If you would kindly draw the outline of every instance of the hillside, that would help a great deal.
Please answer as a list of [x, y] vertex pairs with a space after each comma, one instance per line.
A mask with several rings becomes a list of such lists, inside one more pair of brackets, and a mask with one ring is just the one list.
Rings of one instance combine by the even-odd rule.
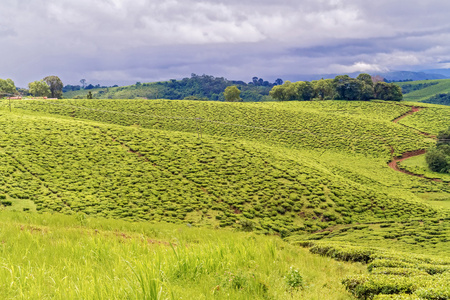
[[450, 79], [444, 79], [440, 80], [427, 80], [407, 82], [399, 82], [395, 84], [399, 85], [402, 89], [404, 94], [404, 100], [408, 101], [417, 102], [422, 102], [435, 104], [450, 105], [450, 101], [447, 99], [450, 99]]
[[[142, 224], [165, 222], [226, 230], [251, 231], [261, 234], [281, 236], [301, 245], [317, 240], [327, 243], [343, 243], [370, 248], [374, 243], [401, 251], [438, 256], [450, 255], [449, 182], [405, 174], [387, 165], [402, 154], [426, 149], [434, 143], [433, 135], [450, 125], [450, 111], [448, 107], [428, 104], [419, 109], [408, 103], [340, 101], [233, 103], [193, 101], [145, 100], [18, 100], [13, 102], [11, 113], [6, 102], [0, 103], [0, 128], [4, 133], [0, 138], [1, 179], [3, 183], [0, 193], [5, 209], [44, 213], [57, 212], [75, 217], [80, 223], [93, 222], [102, 226], [102, 218], [125, 220]], [[142, 232], [151, 237], [151, 230]]]
[[253, 102], [272, 100], [269, 96], [269, 92], [274, 85], [278, 84], [283, 81], [279, 78], [277, 83], [270, 83], [261, 78], [254, 77], [252, 82], [248, 83], [241, 81], [228, 80], [222, 77], [216, 77], [208, 75], [200, 75], [192, 74], [190, 78], [184, 78], [181, 80], [174, 79], [167, 81], [144, 83], [137, 82], [135, 85], [115, 87], [101, 88], [83, 89], [72, 91], [68, 91], [64, 93], [64, 98], [68, 99], [77, 98], [86, 98], [88, 93], [91, 92], [94, 99], [180, 99], [205, 100], [224, 101], [224, 97], [223, 93], [226, 87], [235, 85], [242, 91], [240, 96], [244, 101]]

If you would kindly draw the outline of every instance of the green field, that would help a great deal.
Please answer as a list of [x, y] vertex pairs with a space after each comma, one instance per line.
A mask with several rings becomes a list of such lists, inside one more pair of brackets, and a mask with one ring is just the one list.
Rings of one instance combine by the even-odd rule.
[[439, 80], [427, 80], [407, 82], [401, 82], [395, 83], [401, 87], [410, 86], [414, 86], [416, 85], [421, 87], [420, 89], [412, 91], [408, 93], [404, 94], [404, 100], [408, 101], [417, 102], [421, 102], [426, 100], [438, 94], [444, 94], [450, 93], [450, 79], [443, 79]]
[[[411, 111], [411, 103], [337, 101], [241, 103], [153, 100], [19, 100], [13, 102], [11, 113], [6, 101], [0, 102], [0, 179], [1, 223], [10, 225], [0, 232], [15, 245], [36, 233], [35, 227], [56, 234], [51, 240], [43, 233], [35, 243], [71, 253], [67, 259], [71, 275], [64, 280], [64, 258], [48, 253], [49, 264], [37, 263], [38, 252], [31, 246], [24, 246], [30, 254], [28, 267], [18, 257], [2, 255], [5, 270], [25, 270], [19, 275], [3, 276], [8, 298], [60, 298], [64, 289], [73, 291], [69, 298], [142, 298], [161, 291], [161, 299], [199, 298], [238, 299], [349, 299], [358, 293], [340, 282], [346, 275], [373, 272], [365, 266], [334, 262], [327, 258], [314, 257], [295, 245], [317, 240], [326, 243], [343, 243], [363, 248], [382, 245], [403, 253], [428, 254], [433, 259], [447, 257], [450, 244], [449, 202], [450, 186], [446, 180], [439, 182], [394, 171], [386, 165], [392, 158], [408, 151], [426, 149], [434, 144], [433, 138], [420, 133], [436, 134], [450, 124], [450, 108], [431, 104], [396, 124], [391, 121]], [[295, 289], [285, 282], [296, 283], [296, 272], [289, 270], [291, 264], [305, 280], [304, 288]], [[270, 243], [276, 243], [281, 256], [263, 263], [264, 257], [270, 257]], [[43, 288], [49, 277], [54, 279], [54, 291]], [[159, 240], [156, 251], [141, 240]], [[418, 164], [416, 158], [402, 162], [409, 169]], [[336, 270], [328, 275], [320, 274], [326, 264]], [[158, 264], [148, 259], [140, 260], [152, 250]], [[363, 287], [367, 279], [355, 279], [352, 284]], [[85, 267], [94, 263], [100, 268], [95, 272]], [[77, 263], [83, 253], [85, 248], [84, 267]], [[420, 288], [434, 288], [428, 279]], [[92, 286], [93, 281], [105, 283]], [[303, 253], [296, 258], [295, 251]]]

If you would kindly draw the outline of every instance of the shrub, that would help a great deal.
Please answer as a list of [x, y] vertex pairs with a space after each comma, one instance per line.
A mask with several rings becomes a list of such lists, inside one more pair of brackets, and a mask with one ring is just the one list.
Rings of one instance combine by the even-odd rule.
[[3, 206], [12, 206], [12, 201], [8, 200], [2, 200], [1, 203]]
[[290, 287], [288, 288], [295, 289], [302, 288], [303, 286], [303, 279], [298, 270], [293, 268], [292, 266], [291, 266], [286, 277], [285, 277], [287, 285]]

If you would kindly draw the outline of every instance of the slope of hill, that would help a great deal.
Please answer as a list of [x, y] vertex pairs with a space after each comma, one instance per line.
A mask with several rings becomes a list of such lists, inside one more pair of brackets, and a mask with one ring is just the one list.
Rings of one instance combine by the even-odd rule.
[[255, 77], [252, 82], [248, 83], [241, 81], [228, 80], [222, 77], [216, 77], [208, 75], [200, 75], [192, 74], [190, 78], [185, 78], [181, 80], [173, 80], [140, 84], [139, 82], [134, 85], [117, 87], [100, 88], [85, 90], [71, 91], [64, 93], [64, 98], [86, 98], [88, 92], [92, 92], [93, 98], [102, 99], [172, 99], [217, 100], [224, 101], [224, 97], [223, 93], [226, 87], [234, 85], [238, 87], [241, 91], [240, 97], [245, 101], [256, 102], [270, 100], [269, 92], [276, 83], [270, 83], [260, 78]]
[[423, 204], [398, 198], [392, 199], [385, 194], [374, 191], [368, 191], [362, 186], [336, 176], [313, 166], [306, 160], [285, 158], [282, 152], [272, 153], [262, 145], [254, 146], [241, 141], [205, 136], [200, 139], [190, 134], [115, 126], [45, 117], [9, 114], [3, 116], [0, 126], [5, 134], [0, 141], [3, 161], [4, 198], [32, 200], [39, 211], [58, 211], [68, 214], [83, 212], [90, 215], [137, 220], [184, 222], [225, 226], [235, 226], [245, 217], [257, 230], [279, 232], [284, 235], [300, 230], [312, 231], [339, 223], [348, 223], [354, 220], [365, 220], [400, 217], [398, 203], [403, 203], [402, 212], [403, 217], [432, 217], [438, 212]]
[[[415, 86], [419, 86], [421, 88], [408, 93], [404, 94], [404, 100], [408, 101], [419, 102], [426, 102], [431, 98], [437, 95], [442, 94], [446, 94], [450, 93], [450, 79], [444, 79], [440, 80], [431, 80], [407, 82], [400, 82], [395, 84], [399, 85], [402, 89], [406, 88], [410, 89], [412, 86], [413, 90]], [[427, 103], [442, 104], [448, 105], [445, 103], [441, 103], [438, 99], [434, 99], [436, 100]]]
[[341, 101], [330, 101], [323, 105], [315, 102], [296, 103], [222, 103], [191, 101], [109, 100], [68, 100], [64, 101], [18, 101], [14, 105], [19, 108], [111, 123], [128, 126], [135, 124], [146, 128], [181, 131], [195, 133], [199, 132], [216, 136], [263, 141], [272, 145], [289, 147], [299, 149], [323, 149], [365, 154], [390, 159], [390, 146], [394, 147], [394, 155], [399, 155], [404, 152], [428, 147], [431, 144], [409, 129], [392, 124], [391, 120], [409, 110], [408, 106], [390, 104], [387, 112], [384, 103], [357, 102], [355, 105], [347, 104], [343, 107]]
[[[432, 137], [423, 133], [433, 134], [449, 126], [450, 110], [446, 106], [425, 105], [421, 111], [406, 103], [326, 101], [319, 102], [259, 103], [230, 103], [191, 101], [147, 100], [66, 100], [44, 101], [15, 100], [10, 113], [6, 102], [0, 103], [0, 141], [1, 177], [0, 197], [6, 209], [45, 212], [58, 212], [74, 216], [82, 224], [97, 217], [149, 223], [165, 221], [171, 223], [249, 231], [290, 237], [291, 241], [320, 240], [366, 246], [383, 245], [402, 251], [440, 255], [447, 255], [450, 248], [449, 211], [435, 202], [450, 202], [450, 187], [449, 183], [412, 176], [393, 170], [387, 165], [395, 157], [409, 151], [425, 149], [434, 143]], [[250, 276], [241, 269], [248, 293], [244, 297], [262, 298], [260, 288], [250, 288]], [[190, 266], [197, 270], [206, 252], [201, 253]], [[157, 277], [157, 288], [164, 288], [164, 278]], [[102, 250], [89, 244], [88, 248], [97, 253]], [[173, 291], [178, 291], [190, 281], [184, 281]], [[284, 294], [278, 290], [273, 298], [282, 298]], [[169, 281], [181, 278], [169, 273]], [[213, 280], [199, 271], [209, 283]], [[238, 272], [228, 268], [219, 272]], [[110, 295], [104, 290], [98, 290], [99, 294]], [[230, 288], [218, 284], [222, 290]], [[120, 288], [117, 295], [125, 295]]]

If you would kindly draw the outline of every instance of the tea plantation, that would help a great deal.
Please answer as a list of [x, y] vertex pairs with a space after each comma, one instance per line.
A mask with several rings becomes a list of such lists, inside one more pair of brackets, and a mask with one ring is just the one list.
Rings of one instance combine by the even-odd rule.
[[[80, 239], [89, 255], [101, 269], [101, 261], [122, 265], [119, 274], [107, 268], [94, 274], [80, 267], [90, 281], [100, 280], [110, 287], [92, 291], [87, 282], [63, 281], [62, 260], [53, 262], [53, 271], [33, 262], [28, 267], [18, 257], [1, 260], [11, 275], [11, 282], [1, 282], [8, 298], [61, 297], [39, 284], [55, 274], [55, 287], [78, 289], [70, 298], [127, 298], [176, 299], [193, 297], [227, 299], [347, 299], [356, 298], [401, 299], [448, 299], [448, 260], [450, 245], [450, 186], [447, 181], [435, 181], [398, 172], [388, 167], [390, 160], [406, 152], [426, 149], [435, 143], [433, 135], [450, 125], [450, 111], [446, 106], [420, 105], [422, 109], [394, 123], [393, 120], [412, 111], [412, 103], [334, 101], [246, 103], [152, 100], [13, 100], [11, 109], [4, 99], [0, 104], [0, 195], [2, 206], [0, 222], [12, 222], [29, 236], [50, 232], [57, 236], [88, 227], [93, 230]], [[367, 268], [345, 262], [341, 274], [333, 273], [329, 285], [316, 274], [307, 275], [307, 268], [290, 254], [275, 260], [281, 267], [265, 265], [263, 270], [256, 267], [263, 264], [258, 259], [271, 254], [271, 248], [235, 256], [245, 250], [237, 246], [243, 239], [230, 248], [215, 238], [216, 249], [200, 230], [211, 230], [211, 235], [239, 235], [228, 231], [244, 231], [257, 244], [247, 245], [250, 249], [265, 249], [265, 240], [274, 239], [284, 248], [307, 254], [300, 246], [310, 246], [312, 252], [345, 261], [369, 264]], [[157, 262], [138, 263], [139, 258], [149, 254], [148, 245], [138, 240], [156, 239], [163, 245]], [[0, 236], [4, 241], [3, 255], [13, 249], [8, 241], [16, 238]], [[197, 237], [189, 239], [177, 233], [189, 229]], [[119, 230], [121, 245], [106, 230]], [[347, 248], [363, 254], [340, 256]], [[62, 245], [78, 249], [72, 240], [61, 241]], [[220, 257], [228, 257], [227, 265], [218, 267]], [[131, 256], [123, 254], [122, 246], [131, 247]], [[26, 273], [41, 278], [39, 282], [28, 279]], [[40, 239], [37, 243], [51, 247], [48, 240]], [[317, 298], [321, 291], [329, 294], [329, 298]], [[42, 270], [49, 273], [37, 275], [33, 270]], [[329, 265], [342, 264], [326, 258]], [[74, 260], [70, 262], [75, 270], [79, 267]], [[108, 237], [97, 240], [96, 234]], [[31, 256], [37, 255], [29, 245]], [[112, 248], [99, 247], [100, 242]], [[113, 288], [115, 281], [120, 282], [119, 287]], [[103, 272], [113, 272], [107, 278]], [[155, 237], [155, 230], [163, 232]]]

